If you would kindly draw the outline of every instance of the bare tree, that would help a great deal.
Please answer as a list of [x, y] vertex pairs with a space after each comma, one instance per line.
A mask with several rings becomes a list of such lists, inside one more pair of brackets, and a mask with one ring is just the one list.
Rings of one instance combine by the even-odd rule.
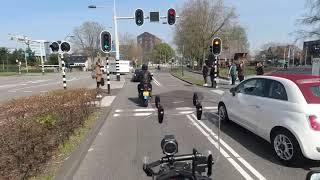
[[179, 20], [177, 23], [175, 31], [175, 42], [178, 47], [178, 51], [181, 52], [184, 48], [184, 55], [193, 59], [197, 60], [199, 65], [202, 65], [205, 54], [209, 48], [209, 44], [213, 36], [218, 35], [221, 30], [232, 21], [235, 17], [234, 9], [224, 6], [223, 0], [188, 0], [184, 5], [181, 11], [181, 15]]
[[73, 44], [84, 53], [90, 57], [92, 61], [93, 60], [99, 50], [99, 46], [100, 38], [99, 36], [101, 32], [104, 28], [103, 25], [102, 25], [97, 22], [96, 22], [89, 21], [85, 22], [80, 26], [74, 28], [73, 35], [75, 36], [73, 39]]
[[310, 30], [306, 30], [306, 28], [301, 29], [295, 32], [298, 36], [298, 39], [303, 39], [311, 37], [315, 37], [319, 38], [320, 36], [320, 0], [307, 0], [307, 4], [308, 12], [300, 19], [298, 19], [298, 22], [302, 25], [306, 26], [307, 27], [311, 27]]
[[135, 60], [140, 58], [141, 54], [142, 53], [140, 48], [138, 47], [136, 39], [132, 34], [125, 33], [125, 34], [120, 35], [120, 51], [122, 55], [125, 59], [131, 60]]

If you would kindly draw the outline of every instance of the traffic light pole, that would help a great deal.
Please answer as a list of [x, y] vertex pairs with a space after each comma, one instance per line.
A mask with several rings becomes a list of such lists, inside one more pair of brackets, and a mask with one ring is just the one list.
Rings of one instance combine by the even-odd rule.
[[63, 85], [64, 89], [68, 88], [67, 87], [66, 82], [66, 76], [65, 67], [65, 63], [63, 59], [63, 53], [62, 53], [58, 56], [61, 56], [62, 71]]
[[218, 56], [215, 56], [214, 67], [215, 68], [214, 71], [215, 69], [214, 74], [214, 85], [215, 83], [214, 88], [218, 88], [217, 84], [218, 72]]
[[107, 68], [106, 66], [107, 70], [106, 68], [107, 72], [107, 84], [108, 94], [110, 94], [110, 78], [109, 63], [109, 59], [107, 55], [106, 60], [106, 64]]

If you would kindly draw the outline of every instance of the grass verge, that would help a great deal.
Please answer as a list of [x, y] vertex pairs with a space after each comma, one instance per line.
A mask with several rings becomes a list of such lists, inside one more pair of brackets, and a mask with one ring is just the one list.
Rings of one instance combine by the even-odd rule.
[[192, 83], [196, 85], [202, 86], [204, 82], [205, 81], [196, 78], [192, 76], [184, 74], [184, 76], [182, 76], [182, 72], [181, 69], [173, 69], [171, 72], [171, 74], [181, 79]]
[[62, 165], [64, 161], [65, 160], [79, 147], [81, 143], [87, 135], [90, 130], [94, 127], [101, 112], [95, 111], [84, 121], [84, 126], [76, 129], [75, 130], [69, 138], [69, 139], [64, 142], [64, 143], [60, 145], [54, 154], [53, 158], [49, 161], [45, 170], [43, 173], [37, 176], [29, 178], [29, 180], [53, 180], [58, 170]]
[[0, 72], [0, 76], [11, 76], [16, 75], [19, 73], [13, 72]]

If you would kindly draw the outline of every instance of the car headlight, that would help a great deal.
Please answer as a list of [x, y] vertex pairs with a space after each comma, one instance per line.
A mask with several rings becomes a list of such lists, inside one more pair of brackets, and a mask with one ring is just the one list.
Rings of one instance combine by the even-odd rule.
[[169, 156], [171, 156], [175, 155], [178, 151], [178, 144], [174, 136], [175, 135], [164, 135], [166, 136], [162, 139], [161, 143], [161, 147], [163, 151], [163, 153]]

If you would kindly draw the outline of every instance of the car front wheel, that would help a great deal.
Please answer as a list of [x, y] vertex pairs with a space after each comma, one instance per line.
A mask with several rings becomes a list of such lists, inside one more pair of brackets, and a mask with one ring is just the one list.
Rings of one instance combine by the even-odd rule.
[[272, 138], [272, 143], [273, 149], [278, 159], [284, 164], [289, 166], [296, 165], [303, 159], [303, 156], [298, 142], [292, 133], [291, 133], [287, 130], [282, 129], [277, 131], [273, 133]]
[[221, 121], [228, 122], [229, 120], [229, 119], [226, 107], [225, 106], [223, 103], [221, 103], [218, 108], [218, 114], [219, 116]]

